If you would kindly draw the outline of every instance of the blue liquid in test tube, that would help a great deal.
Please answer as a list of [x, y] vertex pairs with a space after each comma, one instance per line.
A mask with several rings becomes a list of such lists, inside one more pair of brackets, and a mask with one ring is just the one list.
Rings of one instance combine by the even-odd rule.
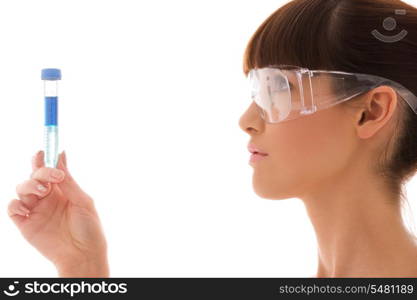
[[44, 137], [44, 158], [45, 166], [48, 167], [54, 168], [57, 166], [58, 156], [58, 80], [61, 80], [61, 73], [60, 69], [42, 69], [41, 77], [44, 82], [44, 102], [45, 106]]

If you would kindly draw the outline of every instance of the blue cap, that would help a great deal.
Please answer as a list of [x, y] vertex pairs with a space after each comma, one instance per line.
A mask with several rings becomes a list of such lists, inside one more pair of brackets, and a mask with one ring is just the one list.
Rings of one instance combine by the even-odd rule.
[[61, 70], [59, 69], [52, 68], [48, 68], [46, 69], [42, 69], [41, 76], [42, 80], [61, 80]]

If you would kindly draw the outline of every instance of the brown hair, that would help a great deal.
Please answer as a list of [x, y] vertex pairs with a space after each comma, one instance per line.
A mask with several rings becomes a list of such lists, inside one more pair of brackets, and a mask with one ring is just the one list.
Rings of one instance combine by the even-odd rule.
[[[331, 70], [372, 74], [384, 77], [396, 81], [417, 95], [417, 8], [398, 0], [294, 0], [284, 5], [267, 18], [251, 37], [244, 54], [243, 69], [246, 76], [252, 68], [259, 68], [274, 64], [290, 64], [314, 69]], [[387, 141], [387, 145], [376, 162], [376, 168], [385, 180], [394, 197], [404, 200], [403, 185], [417, 170], [417, 117], [405, 101], [399, 99], [397, 109], [400, 116], [396, 125], [394, 138]], [[402, 40], [392, 43], [384, 42], [372, 35], [372, 31], [376, 30], [390, 37], [404, 28], [408, 33]], [[382, 28], [383, 21], [388, 17], [393, 17], [398, 25], [396, 31], [388, 32]], [[398, 9], [406, 10], [406, 14], [395, 14]]]

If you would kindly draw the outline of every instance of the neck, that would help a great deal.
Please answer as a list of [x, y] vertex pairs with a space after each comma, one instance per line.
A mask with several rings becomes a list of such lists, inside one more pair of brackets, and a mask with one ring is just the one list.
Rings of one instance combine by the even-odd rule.
[[356, 171], [347, 172], [340, 177], [334, 177], [326, 183], [321, 182], [321, 190], [317, 190], [301, 198], [304, 203], [315, 230], [318, 244], [318, 277], [392, 277], [399, 276], [403, 277], [416, 276], [417, 272], [417, 246], [412, 235], [407, 230], [402, 219], [399, 199], [395, 199], [375, 180], [370, 180], [370, 176], [360, 175], [365, 173]]

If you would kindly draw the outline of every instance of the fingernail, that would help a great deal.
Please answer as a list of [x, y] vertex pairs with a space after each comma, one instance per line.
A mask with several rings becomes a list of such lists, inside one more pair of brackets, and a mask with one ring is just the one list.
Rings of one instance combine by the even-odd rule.
[[58, 169], [53, 169], [51, 173], [51, 176], [56, 179], [60, 179], [63, 178], [64, 174], [62, 173], [64, 172]]
[[24, 207], [20, 207], [19, 210], [26, 215], [27, 213], [28, 215], [30, 211], [26, 208]]
[[38, 186], [37, 184], [37, 189], [40, 191], [44, 192], [48, 189], [46, 187], [40, 184]]

